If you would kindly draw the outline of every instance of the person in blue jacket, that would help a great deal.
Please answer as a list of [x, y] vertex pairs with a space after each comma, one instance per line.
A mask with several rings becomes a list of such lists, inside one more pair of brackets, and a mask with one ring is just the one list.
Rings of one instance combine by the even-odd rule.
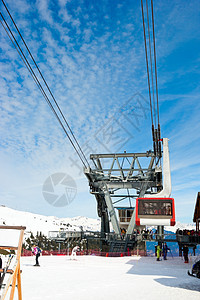
[[167, 251], [171, 249], [169, 247], [168, 249], [167, 243], [166, 245], [166, 241], [163, 245], [163, 254], [164, 260], [167, 260]]

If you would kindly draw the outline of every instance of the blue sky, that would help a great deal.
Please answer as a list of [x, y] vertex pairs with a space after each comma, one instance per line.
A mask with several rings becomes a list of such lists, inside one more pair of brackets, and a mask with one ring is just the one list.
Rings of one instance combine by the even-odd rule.
[[[140, 1], [85, 1], [71, 1], [61, 0], [53, 1], [41, 0], [33, 1], [19, 0], [13, 1], [7, 0], [6, 2], [20, 30], [63, 111], [78, 140], [86, 152], [100, 153], [122, 151], [133, 152], [148, 151], [152, 146], [151, 137], [150, 112], [148, 106], [148, 94]], [[80, 169], [73, 164], [72, 160], [78, 161], [74, 151], [57, 123], [39, 91], [5, 33], [1, 25], [0, 34], [0, 102], [1, 124], [0, 160], [1, 164], [0, 183], [0, 203], [16, 209], [61, 217], [71, 217], [79, 215], [97, 218], [95, 198], [90, 194], [87, 181]], [[156, 36], [160, 114], [162, 137], [169, 138], [172, 178], [172, 195], [176, 201], [176, 219], [182, 222], [191, 222], [197, 193], [200, 189], [199, 179], [200, 175], [200, 120], [199, 116], [200, 106], [199, 96], [200, 62], [200, 4], [198, 0], [188, 1], [154, 1], [155, 26]], [[42, 187], [47, 177], [58, 172], [63, 172], [71, 175], [77, 183], [77, 194], [75, 200], [69, 205], [63, 208], [56, 208], [48, 204], [42, 196]], [[113, 138], [105, 141], [102, 133], [114, 125], [117, 130], [117, 140]], [[8, 21], [9, 19], [1, 3], [1, 10]]]

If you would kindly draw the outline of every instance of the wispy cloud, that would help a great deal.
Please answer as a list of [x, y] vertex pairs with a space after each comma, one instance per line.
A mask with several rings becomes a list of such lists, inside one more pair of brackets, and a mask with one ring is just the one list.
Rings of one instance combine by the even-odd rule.
[[[56, 1], [39, 0], [35, 1], [18, 0], [14, 1], [8, 0], [8, 6], [16, 21], [35, 58], [76, 136], [85, 149], [98, 152], [105, 151], [98, 139], [99, 130], [111, 120], [115, 121], [115, 113], [138, 91], [148, 100], [147, 84], [140, 4], [129, 0], [126, 4], [119, 0], [113, 5], [103, 1], [93, 3], [60, 0]], [[5, 172], [1, 177], [3, 195], [0, 201], [16, 206], [16, 200], [21, 209], [25, 204], [29, 208], [30, 202], [25, 199], [30, 197], [34, 211], [40, 209], [50, 214], [54, 213], [53, 209], [45, 204], [41, 194], [41, 186], [47, 176], [61, 170], [68, 172], [77, 180], [78, 192], [77, 200], [66, 213], [76, 215], [75, 211], [80, 207], [86, 213], [83, 203], [92, 203], [91, 217], [96, 215], [95, 201], [89, 194], [86, 180], [72, 164], [70, 158], [75, 156], [72, 148], [50, 111], [32, 79], [20, 59], [1, 27], [0, 33], [1, 43], [0, 47], [1, 55], [0, 67], [1, 73], [0, 87], [1, 119], [1, 159]], [[199, 102], [198, 73], [199, 59], [198, 55], [193, 55], [193, 61], [184, 62], [180, 65], [174, 65], [179, 56], [180, 47], [182, 52], [187, 51], [187, 42], [197, 47], [199, 39], [197, 32], [199, 21], [198, 1], [171, 1], [155, 3], [156, 38], [160, 99], [161, 130], [165, 136], [170, 138], [172, 175], [182, 179], [176, 182], [174, 189], [175, 195], [183, 188], [186, 192], [190, 181], [181, 174], [191, 168], [198, 176], [199, 151]], [[143, 114], [138, 123], [140, 131], [117, 113], [117, 119], [133, 137], [128, 143], [118, 150], [135, 152], [148, 150], [151, 146], [150, 118]], [[3, 200], [11, 180], [12, 182], [12, 196], [8, 202]], [[26, 187], [39, 186], [32, 190], [32, 195], [28, 193]], [[192, 185], [195, 190], [198, 181], [194, 180]], [[63, 210], [59, 210], [55, 213], [63, 216]], [[125, 136], [125, 131], [121, 130], [120, 137]], [[116, 151], [113, 142], [110, 151]], [[132, 101], [135, 109], [138, 103]], [[136, 124], [133, 114], [130, 118]], [[23, 186], [26, 192], [17, 188]]]

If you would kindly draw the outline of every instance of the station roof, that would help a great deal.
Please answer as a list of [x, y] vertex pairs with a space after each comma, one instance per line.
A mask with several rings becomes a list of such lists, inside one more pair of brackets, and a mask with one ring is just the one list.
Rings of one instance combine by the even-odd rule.
[[198, 192], [197, 197], [195, 208], [194, 213], [193, 222], [197, 222], [198, 220], [199, 218], [200, 220], [200, 192]]

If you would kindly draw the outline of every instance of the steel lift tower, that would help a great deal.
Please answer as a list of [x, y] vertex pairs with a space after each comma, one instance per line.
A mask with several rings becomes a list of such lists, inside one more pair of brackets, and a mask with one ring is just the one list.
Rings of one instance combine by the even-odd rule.
[[[85, 169], [85, 174], [89, 180], [90, 192], [95, 195], [97, 202], [98, 214], [101, 219], [101, 229], [102, 235], [110, 232], [110, 222], [115, 233], [120, 237], [121, 235], [121, 227], [126, 225], [126, 235], [127, 237], [133, 234], [135, 228], [137, 228], [136, 219], [138, 218], [138, 214], [133, 204], [134, 198], [150, 199], [154, 199], [154, 205], [160, 206], [165, 199], [169, 199], [171, 192], [171, 184], [170, 165], [168, 143], [168, 139], [164, 137], [163, 141], [162, 162], [162, 168], [161, 165], [161, 157], [157, 157], [154, 152], [148, 151], [145, 153], [129, 153], [107, 154], [91, 154], [90, 157], [94, 162], [95, 168], [91, 169]], [[158, 225], [158, 233], [162, 234], [164, 225], [170, 225], [170, 220], [173, 219], [173, 214], [166, 215], [166, 211], [161, 213], [162, 212], [156, 214], [156, 208], [154, 212], [140, 224], [139, 225]], [[127, 211], [132, 212], [127, 216], [118, 217], [117, 214], [116, 204], [120, 202], [125, 206], [118, 208], [119, 212]], [[148, 210], [144, 214], [149, 215]]]

